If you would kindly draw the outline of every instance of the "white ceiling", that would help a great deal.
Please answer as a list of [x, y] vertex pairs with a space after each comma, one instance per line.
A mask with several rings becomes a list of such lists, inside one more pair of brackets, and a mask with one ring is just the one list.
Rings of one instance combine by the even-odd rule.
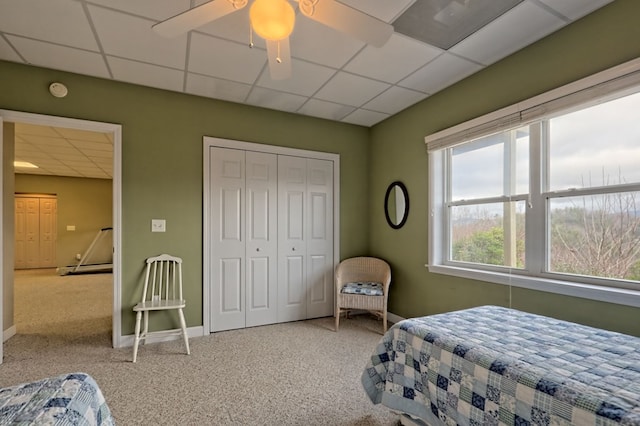
[[[608, 0], [524, 0], [446, 51], [396, 32], [382, 48], [372, 47], [298, 14], [294, 31], [290, 38], [293, 76], [289, 79], [276, 81], [270, 78], [264, 41], [254, 35], [255, 47], [249, 48], [248, 7], [233, 13], [187, 34], [171, 39], [160, 37], [150, 28], [153, 24], [200, 4], [206, 0], [0, 0], [0, 59], [229, 101], [365, 126], [371, 126], [540, 39], [612, 1]], [[339, 0], [346, 4], [392, 24], [414, 3], [428, 0]], [[441, 9], [460, 10], [476, 0], [429, 0]], [[20, 141], [27, 137], [18, 133]]]
[[30, 162], [39, 168], [16, 168], [16, 173], [110, 179], [113, 175], [113, 140], [111, 134], [72, 129], [20, 123], [15, 123], [15, 148], [14, 161]]

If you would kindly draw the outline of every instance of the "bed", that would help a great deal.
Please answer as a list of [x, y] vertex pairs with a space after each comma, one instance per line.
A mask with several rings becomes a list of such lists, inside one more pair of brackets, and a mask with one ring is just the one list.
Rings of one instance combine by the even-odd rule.
[[446, 425], [640, 425], [640, 338], [496, 306], [484, 306], [465, 310], [405, 320], [397, 323], [382, 337], [366, 366], [361, 378], [366, 392], [373, 403], [380, 403], [417, 424]]
[[110, 426], [115, 424], [103, 395], [94, 379], [86, 373], [71, 373], [0, 389], [0, 425], [37, 425]]

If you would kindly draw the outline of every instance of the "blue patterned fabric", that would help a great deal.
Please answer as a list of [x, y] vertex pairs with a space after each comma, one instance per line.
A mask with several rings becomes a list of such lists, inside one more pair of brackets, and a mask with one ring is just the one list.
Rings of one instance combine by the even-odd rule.
[[111, 426], [115, 424], [102, 393], [94, 379], [85, 373], [72, 373], [6, 388], [0, 389], [0, 425], [53, 425], [86, 426]]
[[394, 410], [406, 413], [435, 425], [640, 425], [640, 338], [495, 306], [485, 306], [466, 310], [401, 321], [393, 326], [381, 339], [362, 375], [362, 383], [372, 402], [382, 404]]
[[348, 294], [360, 294], [372, 296], [383, 296], [383, 287], [382, 283], [376, 282], [352, 282], [344, 285], [341, 290], [341, 293]]

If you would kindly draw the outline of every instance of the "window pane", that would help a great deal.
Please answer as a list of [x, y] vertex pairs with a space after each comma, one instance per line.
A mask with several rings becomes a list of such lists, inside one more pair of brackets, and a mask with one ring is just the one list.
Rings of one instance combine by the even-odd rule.
[[640, 168], [637, 163], [640, 158], [640, 121], [637, 116], [640, 109], [640, 92], [632, 95], [561, 116], [550, 120], [550, 139], [549, 143], [550, 177], [549, 187], [551, 191], [573, 188], [586, 188], [640, 182]]
[[468, 200], [506, 195], [525, 194], [529, 192], [529, 131], [528, 126], [492, 135], [455, 147], [451, 149], [451, 200]]
[[550, 247], [550, 271], [606, 278], [613, 278], [640, 281], [640, 192], [617, 193], [553, 199], [549, 199], [551, 240]]
[[482, 204], [470, 206], [457, 206], [451, 207], [451, 260], [457, 261], [524, 268], [524, 262], [525, 246], [525, 201], [518, 202]]

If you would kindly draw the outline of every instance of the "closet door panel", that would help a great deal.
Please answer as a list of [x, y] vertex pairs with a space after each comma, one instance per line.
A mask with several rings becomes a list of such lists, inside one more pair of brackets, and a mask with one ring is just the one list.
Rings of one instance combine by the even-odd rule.
[[245, 156], [243, 151], [211, 147], [210, 152], [210, 209], [211, 213], [210, 224], [211, 258], [209, 262], [211, 269], [210, 298], [212, 331], [219, 331], [245, 327], [245, 272], [244, 209], [245, 178], [244, 173]]
[[40, 221], [39, 228], [40, 232], [39, 251], [40, 267], [47, 268], [56, 267], [56, 251], [57, 201], [55, 198], [40, 198]]
[[297, 157], [278, 155], [278, 162], [278, 279], [279, 285], [278, 302], [278, 322], [299, 320], [307, 318], [306, 296], [306, 223], [305, 211], [306, 193], [306, 159]]
[[242, 299], [242, 258], [225, 258], [220, 260], [219, 267], [220, 274], [219, 278], [220, 284], [220, 310], [223, 315], [231, 315], [241, 313], [243, 308]]
[[39, 198], [25, 198], [26, 207], [25, 224], [26, 222], [25, 233], [26, 238], [25, 243], [25, 268], [38, 268], [39, 264]]
[[334, 315], [334, 301], [333, 279], [334, 275], [333, 254], [333, 163], [327, 160], [307, 159], [307, 171], [308, 175], [307, 192], [307, 206], [306, 221], [308, 230], [307, 247], [307, 261], [309, 273], [307, 279], [307, 319]]
[[277, 322], [277, 213], [277, 156], [272, 154], [260, 153], [248, 151], [246, 155], [246, 226], [247, 230], [246, 247], [247, 270], [246, 277], [247, 297], [246, 326], [254, 326], [268, 324]]
[[27, 267], [26, 255], [27, 247], [27, 223], [26, 218], [27, 214], [26, 199], [22, 198], [16, 197], [15, 202], [15, 269], [23, 269]]

